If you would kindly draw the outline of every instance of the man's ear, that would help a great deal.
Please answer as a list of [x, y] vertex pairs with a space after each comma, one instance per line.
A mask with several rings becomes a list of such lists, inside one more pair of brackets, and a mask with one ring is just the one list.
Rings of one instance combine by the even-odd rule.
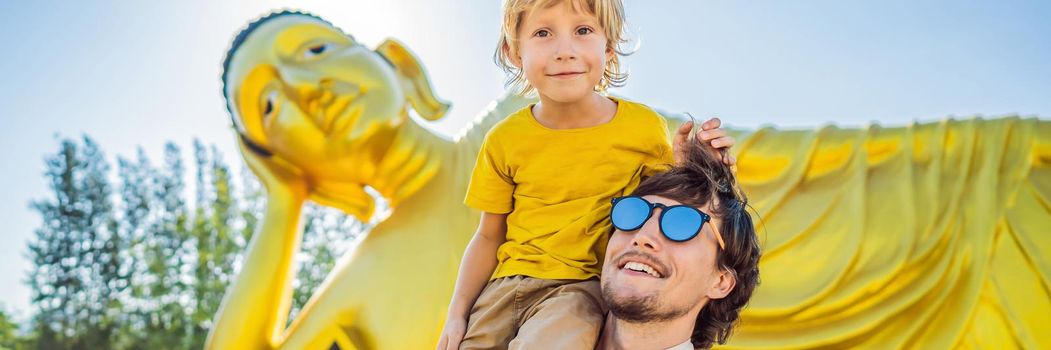
[[709, 299], [720, 299], [724, 298], [732, 291], [736, 284], [736, 278], [735, 274], [728, 270], [720, 268], [720, 273], [716, 278], [715, 282], [709, 289], [706, 295]]
[[428, 76], [423, 66], [415, 55], [401, 43], [393, 39], [387, 39], [374, 50], [383, 57], [392, 65], [398, 76], [401, 87], [408, 101], [419, 116], [426, 120], [433, 121], [442, 118], [449, 108], [451, 104], [438, 98], [434, 93]]

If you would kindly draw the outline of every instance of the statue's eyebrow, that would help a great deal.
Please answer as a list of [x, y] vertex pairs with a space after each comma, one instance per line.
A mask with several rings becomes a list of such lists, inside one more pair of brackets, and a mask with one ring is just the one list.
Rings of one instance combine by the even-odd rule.
[[339, 44], [352, 44], [355, 42], [353, 38], [328, 28], [315, 24], [300, 24], [291, 27], [276, 36], [274, 43], [274, 51], [281, 57], [291, 57], [298, 53], [302, 49], [304, 45], [311, 45], [323, 42], [331, 42]]

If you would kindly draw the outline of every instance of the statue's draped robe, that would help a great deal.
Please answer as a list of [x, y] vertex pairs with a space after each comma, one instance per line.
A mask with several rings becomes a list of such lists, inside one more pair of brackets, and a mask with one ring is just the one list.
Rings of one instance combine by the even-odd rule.
[[784, 131], [767, 128], [738, 135], [739, 179], [761, 219], [755, 221], [764, 253], [760, 263], [761, 282], [726, 348], [917, 348], [921, 349], [970, 348], [1051, 348], [1051, 121], [1012, 117], [989, 120], [974, 119], [915, 124], [906, 127], [845, 129], [826, 127], [814, 130]]

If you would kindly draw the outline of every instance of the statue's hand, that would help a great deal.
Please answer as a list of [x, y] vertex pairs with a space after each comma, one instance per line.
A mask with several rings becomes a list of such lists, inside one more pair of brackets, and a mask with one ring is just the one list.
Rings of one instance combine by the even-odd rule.
[[287, 196], [301, 200], [307, 197], [307, 184], [301, 170], [279, 157], [273, 155], [267, 156], [258, 153], [245, 144], [244, 140], [238, 138], [238, 144], [241, 154], [249, 168], [256, 176], [267, 192], [269, 197], [280, 196]]

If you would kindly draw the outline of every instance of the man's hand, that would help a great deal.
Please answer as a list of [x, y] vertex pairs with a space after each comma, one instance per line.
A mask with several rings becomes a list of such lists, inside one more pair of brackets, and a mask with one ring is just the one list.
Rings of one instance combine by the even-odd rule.
[[[703, 122], [695, 138], [699, 142], [708, 142], [717, 153], [716, 156], [722, 158], [727, 165], [735, 165], [736, 159], [727, 153], [725, 158], [722, 157], [723, 152], [727, 152], [735, 143], [735, 139], [731, 136], [728, 136], [725, 130], [720, 128], [722, 121], [718, 118], [713, 118]], [[674, 157], [676, 163], [681, 163], [685, 157], [684, 150], [694, 123], [692, 120], [682, 124], [676, 133], [673, 144]]]
[[460, 344], [466, 331], [466, 319], [450, 315], [446, 322], [436, 349], [439, 350], [455, 350], [459, 349]]

